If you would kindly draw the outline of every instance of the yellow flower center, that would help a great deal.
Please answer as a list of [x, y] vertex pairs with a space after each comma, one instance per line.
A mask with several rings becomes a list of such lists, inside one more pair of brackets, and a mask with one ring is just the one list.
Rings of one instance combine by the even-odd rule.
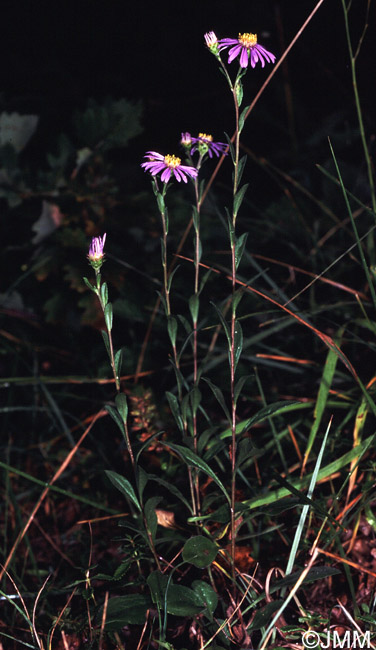
[[213, 141], [213, 137], [211, 135], [203, 133], [199, 133], [198, 136], [201, 140], [208, 142], [212, 142]]
[[181, 164], [181, 160], [179, 157], [172, 155], [167, 155], [164, 157], [164, 161], [167, 167], [171, 168], [175, 168], [179, 166]]
[[244, 34], [239, 33], [238, 38], [239, 42], [244, 46], [248, 48], [250, 48], [256, 45], [257, 43], [257, 34], [247, 33], [242, 33]]

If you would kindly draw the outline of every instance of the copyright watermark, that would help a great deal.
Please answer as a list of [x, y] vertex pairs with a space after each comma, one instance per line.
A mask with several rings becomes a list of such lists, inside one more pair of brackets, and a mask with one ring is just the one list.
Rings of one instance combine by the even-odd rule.
[[317, 632], [313, 631], [306, 631], [302, 636], [302, 641], [304, 648], [312, 649], [318, 647], [320, 647], [320, 636]]
[[314, 631], [310, 630], [303, 633], [302, 638], [303, 647], [309, 650], [320, 649], [322, 650], [340, 648], [346, 650], [354, 648], [362, 648], [369, 649], [375, 647], [371, 645], [370, 631], [363, 633], [348, 630], [340, 636], [336, 630], [333, 633], [327, 632], [326, 637]]

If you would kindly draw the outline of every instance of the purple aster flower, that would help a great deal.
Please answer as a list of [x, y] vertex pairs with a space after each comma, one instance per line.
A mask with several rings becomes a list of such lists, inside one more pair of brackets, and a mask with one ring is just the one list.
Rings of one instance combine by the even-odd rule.
[[192, 144], [192, 138], [190, 133], [188, 132], [183, 132], [185, 133], [181, 133], [181, 140], [180, 142], [183, 147], [190, 148]]
[[219, 43], [216, 35], [212, 30], [204, 35], [205, 41], [207, 46], [213, 54], [218, 55], [218, 43]]
[[240, 57], [239, 61], [242, 68], [247, 68], [249, 60], [253, 69], [259, 61], [264, 68], [265, 64], [265, 61], [274, 63], [276, 58], [273, 54], [257, 43], [257, 35], [250, 33], [239, 33], [238, 39], [225, 38], [218, 41], [219, 46], [219, 50], [230, 48], [229, 52], [228, 63], [231, 63], [240, 53]]
[[88, 257], [90, 263], [95, 270], [99, 269], [102, 265], [104, 261], [104, 246], [106, 238], [106, 232], [101, 239], [101, 237], [93, 237], [89, 250]]
[[181, 165], [181, 159], [173, 155], [168, 155], [164, 156], [156, 152], [150, 151], [144, 156], [148, 161], [141, 164], [141, 167], [148, 171], [154, 176], [161, 172], [161, 178], [162, 182], [167, 183], [169, 182], [172, 172], [178, 182], [182, 181], [187, 183], [187, 176], [193, 178], [197, 177], [198, 172], [196, 168], [189, 166]]
[[228, 145], [224, 143], [218, 142], [213, 142], [213, 136], [203, 133], [199, 133], [198, 137], [194, 137], [191, 139], [193, 144], [191, 151], [191, 155], [198, 150], [201, 155], [208, 153], [209, 157], [212, 158], [214, 153], [218, 157], [222, 154], [226, 155], [228, 151]]

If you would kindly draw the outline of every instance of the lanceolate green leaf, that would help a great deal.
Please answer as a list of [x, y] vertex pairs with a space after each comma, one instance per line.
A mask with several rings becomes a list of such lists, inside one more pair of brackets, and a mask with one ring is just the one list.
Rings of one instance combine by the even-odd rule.
[[241, 325], [239, 321], [235, 321], [234, 334], [234, 349], [235, 353], [234, 357], [234, 361], [235, 371], [242, 351], [243, 345], [243, 334]]
[[199, 310], [199, 298], [198, 294], [193, 294], [189, 299], [189, 307], [192, 318], [193, 323], [197, 323]]
[[141, 507], [139, 503], [138, 499], [132, 486], [126, 478], [119, 474], [111, 470], [104, 470], [109, 479], [112, 483], [125, 497], [129, 498], [141, 513]]
[[175, 395], [167, 390], [166, 395], [166, 396], [168, 400], [170, 408], [180, 431], [183, 433], [184, 431], [183, 421], [181, 415], [179, 406], [178, 401]]
[[104, 310], [104, 314], [106, 326], [109, 333], [112, 329], [113, 319], [113, 313], [112, 304], [108, 303], [105, 308]]
[[236, 216], [243, 200], [246, 192], [248, 188], [248, 184], [245, 184], [239, 189], [235, 195], [234, 200], [234, 207], [233, 205], [234, 215]]
[[206, 474], [211, 477], [221, 490], [225, 496], [228, 502], [230, 502], [230, 499], [225, 488], [213, 470], [209, 467], [205, 461], [204, 461], [192, 451], [188, 448], [181, 445], [170, 443], [161, 443], [170, 448], [176, 452], [187, 464], [187, 465], [195, 467], [202, 471]]
[[127, 421], [128, 413], [128, 407], [126, 395], [124, 393], [120, 393], [115, 397], [115, 401], [117, 409], [124, 423]]
[[139, 465], [137, 465], [136, 474], [137, 485], [138, 489], [138, 494], [139, 492], [141, 503], [143, 496], [143, 492], [148, 481], [151, 478], [149, 474]]
[[107, 283], [104, 282], [101, 287], [100, 293], [101, 291], [101, 297], [103, 306], [106, 306], [108, 301], [108, 290]]
[[178, 328], [177, 321], [173, 316], [169, 316], [167, 322], [167, 326], [168, 332], [172, 346], [176, 346], [177, 328]]
[[231, 334], [229, 326], [222, 314], [221, 312], [213, 302], [212, 303], [211, 302], [216, 310], [219, 317], [222, 325], [226, 334], [227, 340], [228, 340], [228, 344], [229, 350], [231, 347]]
[[145, 504], [144, 510], [148, 528], [153, 540], [154, 540], [156, 535], [157, 529], [157, 516], [155, 510], [158, 503], [162, 500], [162, 496], [155, 496], [148, 499]]
[[116, 352], [114, 360], [116, 376], [119, 377], [120, 377], [121, 373], [122, 359], [122, 349], [120, 349]]
[[83, 279], [87, 287], [95, 293], [96, 293], [96, 289], [95, 288], [92, 284], [88, 279], [89, 278], [83, 277]]
[[231, 423], [231, 418], [222, 392], [221, 389], [211, 382], [211, 380], [203, 377], [202, 379], [208, 384], [212, 391], [218, 402], [221, 406], [224, 413], [228, 421]]
[[108, 334], [105, 330], [101, 330], [102, 335], [106, 349], [107, 352], [109, 356], [111, 355], [110, 346]]
[[187, 508], [190, 513], [193, 514], [193, 510], [191, 505], [189, 502], [175, 485], [172, 483], [152, 474], [148, 474], [148, 480], [154, 481], [158, 483], [164, 487], [181, 501]]
[[[263, 408], [257, 413], [249, 419], [238, 424], [236, 428], [236, 433], [243, 433], [249, 430], [253, 426], [263, 421], [272, 416], [276, 416], [289, 411], [293, 411], [301, 406], [307, 408], [305, 404], [302, 406], [302, 404], [298, 402], [285, 401], [281, 401], [269, 405]], [[231, 429], [227, 429], [220, 434], [220, 438], [223, 439], [231, 436]]]
[[[338, 358], [338, 351], [334, 349], [329, 349], [325, 363], [314, 411], [314, 420], [310, 432], [305, 453], [304, 464], [306, 463], [317, 433], [319, 429], [326, 406], [327, 401], [334, 376]], [[342, 331], [335, 340], [336, 344], [340, 346]]]
[[248, 233], [244, 233], [238, 237], [235, 244], [235, 261], [236, 269], [238, 269], [239, 264], [242, 258], [243, 253], [245, 248], [247, 239], [248, 237]]
[[106, 405], [105, 407], [106, 411], [110, 414], [112, 418], [115, 422], [120, 430], [124, 438], [125, 435], [124, 424], [124, 423], [117, 409], [116, 409], [110, 405]]

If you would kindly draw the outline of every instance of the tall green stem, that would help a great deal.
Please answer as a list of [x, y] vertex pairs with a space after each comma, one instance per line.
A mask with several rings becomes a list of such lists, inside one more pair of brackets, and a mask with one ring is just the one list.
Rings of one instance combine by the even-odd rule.
[[234, 163], [233, 201], [232, 228], [230, 233], [231, 255], [232, 300], [231, 319], [231, 338], [230, 361], [230, 383], [231, 405], [231, 470], [231, 565], [233, 582], [235, 579], [235, 564], [236, 530], [235, 498], [236, 490], [236, 411], [235, 388], [235, 372], [236, 368], [235, 357], [235, 342], [236, 308], [235, 296], [236, 288], [236, 248], [235, 233], [236, 221], [235, 198], [237, 192], [238, 180], [239, 152], [240, 133], [239, 132], [239, 105], [236, 88], [237, 79], [232, 90], [234, 102], [236, 123], [235, 147], [233, 165]]
[[[196, 177], [194, 181], [196, 206], [193, 222], [195, 231], [194, 256], [194, 290], [192, 315], [193, 329], [193, 378], [194, 390], [198, 390], [198, 338], [197, 334], [199, 307], [199, 281], [200, 259], [200, 220], [201, 200], [199, 194], [198, 178]], [[193, 406], [192, 410], [193, 440], [195, 453], [198, 454], [197, 408]], [[198, 515], [200, 511], [199, 472], [196, 470], [194, 474], [194, 481], [196, 504], [196, 508]], [[200, 155], [197, 166], [198, 171], [200, 169], [202, 161], [202, 156]]]
[[376, 201], [375, 186], [374, 182], [372, 164], [366, 140], [365, 130], [360, 101], [357, 82], [356, 69], [356, 59], [359, 52], [368, 24], [367, 20], [355, 55], [352, 46], [349, 25], [348, 14], [349, 10], [346, 6], [345, 0], [342, 0], [342, 4], [345, 22], [346, 38], [350, 57], [351, 73], [355, 102], [361, 137], [367, 168], [368, 178], [370, 188], [372, 205], [372, 209], [376, 214]]
[[[106, 320], [106, 328], [108, 336], [109, 346], [109, 351], [110, 363], [113, 374], [115, 381], [116, 390], [119, 394], [120, 390], [120, 379], [117, 373], [116, 367], [112, 336], [111, 328], [109, 328]], [[100, 283], [101, 279], [100, 269], [95, 269], [96, 277], [96, 283], [97, 289], [96, 294], [99, 300], [103, 313], [105, 314], [106, 305], [103, 301], [101, 293], [101, 287]]]

